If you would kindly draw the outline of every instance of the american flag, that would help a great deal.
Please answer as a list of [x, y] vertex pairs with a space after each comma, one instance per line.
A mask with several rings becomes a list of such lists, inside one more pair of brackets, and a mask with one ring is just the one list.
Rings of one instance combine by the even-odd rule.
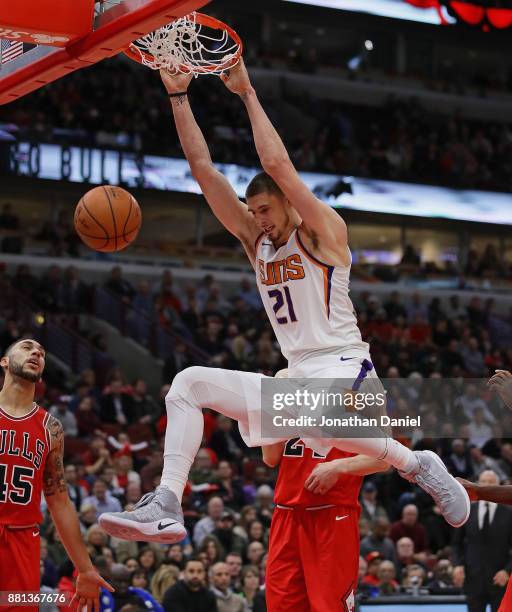
[[23, 42], [19, 42], [5, 39], [0, 39], [0, 64], [3, 64], [16, 58], [23, 54]]

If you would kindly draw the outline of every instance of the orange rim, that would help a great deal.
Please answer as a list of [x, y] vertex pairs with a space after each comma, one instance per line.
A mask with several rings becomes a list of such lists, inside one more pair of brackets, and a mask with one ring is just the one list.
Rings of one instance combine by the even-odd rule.
[[[243, 44], [237, 32], [225, 23], [215, 18], [205, 14], [200, 13], [196, 13], [195, 18], [195, 22], [215, 30], [222, 30], [228, 33], [231, 39], [238, 45], [238, 49], [236, 53], [222, 64], [214, 64], [201, 66], [196, 72], [199, 73], [207, 73], [219, 70], [226, 70], [233, 66], [238, 62], [243, 50]], [[149, 62], [154, 61], [154, 56], [140, 49], [132, 43], [123, 51], [126, 56], [139, 63], [143, 63], [143, 58]], [[192, 70], [186, 65], [179, 66], [184, 72]]]

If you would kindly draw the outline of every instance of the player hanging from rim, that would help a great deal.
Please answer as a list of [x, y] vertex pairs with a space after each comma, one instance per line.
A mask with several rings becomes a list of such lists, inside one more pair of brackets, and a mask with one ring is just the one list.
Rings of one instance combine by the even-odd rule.
[[[64, 450], [64, 433], [61, 423], [34, 402], [36, 382], [40, 380], [45, 366], [45, 349], [34, 339], [23, 339], [10, 346], [0, 361], [4, 374], [4, 384], [0, 394], [0, 591], [40, 591], [40, 548], [39, 525], [42, 521], [40, 508], [42, 492], [62, 542], [77, 571], [75, 601], [83, 608], [99, 610], [100, 586], [112, 591], [112, 587], [102, 579], [93, 566], [83, 540], [75, 508], [69, 497], [64, 474], [63, 456]], [[36, 612], [39, 606], [27, 608]]]
[[[213, 165], [206, 142], [196, 122], [187, 97], [187, 91], [192, 75], [161, 75], [169, 96], [180, 141], [193, 174], [214, 214], [227, 229], [240, 240], [255, 270], [260, 293], [292, 378], [326, 378], [350, 380], [356, 390], [362, 383], [380, 386], [370, 358], [368, 344], [362, 341], [348, 292], [351, 257], [347, 242], [347, 227], [337, 212], [314, 196], [298, 175], [279, 136], [264, 112], [242, 62], [235, 67], [221, 77], [228, 89], [240, 97], [247, 109], [258, 154], [264, 171], [251, 180], [246, 192], [247, 204], [242, 203], [226, 179]], [[102, 514], [99, 522], [108, 533], [126, 539], [170, 542], [182, 539], [186, 535], [180, 503], [190, 468], [201, 442], [203, 431], [202, 408], [207, 407], [238, 421], [242, 436], [250, 447], [268, 444], [258, 432], [261, 414], [261, 374], [193, 366], [181, 372], [174, 379], [166, 400], [168, 419], [161, 484], [155, 491], [144, 496], [132, 512]], [[433, 497], [447, 521], [457, 527], [466, 523], [470, 509], [469, 498], [463, 487], [449, 474], [439, 457], [430, 451], [414, 452], [391, 438], [382, 435], [371, 438], [353, 437], [307, 441], [308, 445], [325, 450], [335, 447], [345, 451], [384, 460], [398, 469], [405, 478], [417, 484]], [[304, 440], [303, 432], [296, 433]]]
[[[481, 485], [478, 483], [473, 483], [464, 479], [458, 479], [466, 488], [472, 501], [485, 501], [508, 505], [512, 505], [512, 485]], [[488, 386], [498, 394], [508, 408], [512, 409], [512, 373], [504, 370], [497, 370], [488, 382]], [[510, 612], [512, 609], [512, 576], [508, 583], [506, 592], [499, 608], [498, 612]]]

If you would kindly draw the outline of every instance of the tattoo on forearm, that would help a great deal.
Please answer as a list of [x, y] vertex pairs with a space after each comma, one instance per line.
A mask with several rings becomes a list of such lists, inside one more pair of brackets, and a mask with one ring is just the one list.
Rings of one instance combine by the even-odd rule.
[[173, 104], [175, 101], [176, 105], [177, 106], [182, 106], [185, 102], [187, 98], [187, 96], [185, 95], [181, 95], [183, 96], [180, 96], [172, 98]]
[[64, 448], [64, 434], [62, 424], [55, 417], [50, 417], [48, 424], [48, 428], [51, 436], [51, 449], [47, 457], [43, 475], [43, 491], [46, 498], [56, 493], [61, 493], [66, 491], [67, 487], [64, 474], [63, 456]]

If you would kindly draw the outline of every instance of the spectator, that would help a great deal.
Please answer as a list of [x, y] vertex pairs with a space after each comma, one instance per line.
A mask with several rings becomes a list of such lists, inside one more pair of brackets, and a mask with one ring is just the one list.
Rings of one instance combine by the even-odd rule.
[[131, 283], [125, 280], [122, 275], [122, 268], [116, 265], [111, 271], [110, 275], [104, 285], [106, 289], [120, 298], [126, 304], [130, 303], [135, 293]]
[[233, 592], [230, 587], [230, 575], [229, 568], [226, 563], [218, 562], [211, 567], [209, 572], [211, 584], [211, 590], [215, 596], [217, 603], [217, 608], [219, 612], [246, 612], [246, 607], [244, 601], [241, 597]]
[[463, 343], [460, 348], [460, 353], [463, 359], [466, 371], [472, 376], [477, 377], [482, 376], [482, 377], [487, 375], [487, 370], [483, 355], [478, 345], [478, 341], [475, 337], [471, 337], [467, 343]]
[[233, 509], [238, 511], [244, 504], [245, 498], [243, 490], [243, 486], [241, 480], [237, 478], [233, 478], [233, 470], [230, 463], [227, 461], [220, 461], [218, 467], [214, 481], [218, 486], [218, 496], [222, 498], [225, 504]]
[[57, 401], [56, 404], [51, 407], [49, 411], [50, 415], [59, 420], [62, 424], [65, 436], [74, 437], [78, 436], [78, 428], [76, 419], [73, 413], [68, 410], [68, 405], [69, 399], [65, 396], [60, 396]]
[[367, 557], [368, 554], [375, 551], [380, 553], [382, 559], [389, 560], [396, 564], [396, 555], [394, 542], [388, 537], [390, 530], [390, 523], [386, 517], [381, 516], [372, 522], [372, 529], [370, 534], [361, 540], [360, 553], [363, 557]]
[[378, 575], [380, 565], [383, 560], [381, 554], [375, 551], [368, 554], [365, 559], [367, 563], [367, 571], [366, 575], [362, 578], [362, 584], [368, 587], [378, 587], [380, 583], [380, 579]]
[[472, 477], [472, 467], [469, 452], [466, 448], [466, 442], [462, 439], [454, 439], [451, 444], [452, 452], [446, 460], [446, 465], [448, 469], [453, 476], [468, 479]]
[[390, 561], [383, 560], [378, 567], [377, 576], [378, 580], [379, 596], [395, 595], [401, 588], [395, 578], [396, 574], [395, 565]]
[[205, 537], [200, 548], [198, 554], [201, 555], [204, 564], [207, 568], [211, 567], [214, 563], [224, 560], [225, 552], [220, 542], [216, 536], [212, 534]]
[[224, 510], [224, 503], [220, 497], [212, 497], [207, 504], [207, 516], [199, 520], [194, 527], [193, 540], [196, 547], [200, 547], [205, 537], [213, 532], [216, 526], [216, 522], [221, 516]]
[[473, 412], [473, 418], [468, 426], [470, 436], [469, 443], [481, 449], [492, 437], [492, 429], [488, 423], [484, 419], [484, 413], [481, 407], [476, 407]]
[[151, 396], [147, 392], [147, 384], [143, 379], [139, 378], [136, 381], [133, 387], [132, 406], [133, 417], [134, 421], [140, 424], [153, 425], [157, 422], [161, 412], [159, 407]]
[[241, 442], [240, 435], [237, 436], [233, 428], [234, 422], [226, 416], [219, 415], [217, 419], [217, 429], [212, 435], [208, 446], [214, 451], [220, 460], [233, 461], [241, 458], [242, 452], [239, 442]]
[[195, 612], [217, 612], [217, 602], [214, 594], [205, 588], [205, 568], [201, 562], [194, 560], [189, 560], [185, 567], [183, 579], [179, 581], [166, 592], [163, 599], [163, 607], [166, 612], [189, 612], [192, 610]]
[[405, 537], [411, 539], [414, 544], [414, 549], [416, 553], [423, 553], [427, 548], [427, 538], [425, 528], [418, 521], [418, 509], [416, 505], [412, 504], [407, 504], [402, 511], [402, 518], [391, 526], [389, 537], [396, 543], [401, 539]]
[[505, 476], [507, 480], [512, 480], [512, 444], [508, 443], [504, 443], [501, 447], [501, 458], [498, 462], [498, 466]]
[[269, 528], [274, 507], [273, 499], [274, 497], [274, 490], [268, 485], [260, 485], [256, 492], [256, 499], [255, 504], [259, 520], [266, 526]]
[[[164, 363], [163, 374], [163, 380], [164, 384], [170, 384], [178, 372], [179, 372], [195, 364], [194, 363], [193, 359], [185, 342], [177, 340], [174, 349], [166, 359]], [[197, 326], [192, 326], [193, 328]]]
[[120, 512], [122, 509], [118, 499], [114, 497], [108, 492], [107, 487], [104, 481], [100, 479], [97, 479], [92, 486], [92, 495], [84, 498], [82, 506], [93, 505], [96, 509], [96, 520], [103, 512]]
[[408, 591], [412, 592], [412, 594], [417, 595], [419, 594], [419, 588], [424, 584], [426, 577], [426, 572], [424, 568], [418, 564], [411, 564], [405, 569], [404, 576], [402, 582], [402, 586]]
[[75, 507], [78, 513], [82, 505], [82, 500], [86, 498], [87, 493], [83, 487], [78, 482], [76, 466], [70, 463], [66, 463], [64, 470], [64, 474], [67, 486], [69, 496]]
[[[242, 555], [238, 553], [234, 552], [230, 552], [226, 555], [225, 562], [229, 569], [230, 574], [231, 578], [230, 583], [231, 588], [237, 593], [242, 587]], [[259, 579], [259, 573], [257, 578]]]
[[114, 593], [109, 593], [103, 588], [101, 598], [104, 609], [119, 610], [153, 610], [160, 612], [162, 608], [152, 595], [147, 591], [139, 587], [130, 586], [131, 575], [128, 569], [124, 566], [119, 564], [113, 566], [111, 573], [111, 582], [115, 589]]
[[151, 581], [158, 565], [154, 549], [148, 546], [141, 549], [138, 556], [138, 560], [141, 570], [145, 572], [147, 577], [147, 581]]
[[249, 544], [247, 548], [247, 559], [250, 564], [259, 567], [259, 566], [266, 551], [264, 545], [260, 542], [255, 541]]
[[245, 277], [241, 279], [240, 290], [238, 297], [243, 300], [248, 307], [255, 310], [260, 310], [262, 306], [261, 298], [259, 292], [249, 278]]
[[212, 460], [213, 452], [206, 448], [200, 448], [196, 456], [189, 475], [189, 479], [192, 483], [197, 484], [211, 483], [214, 481], [214, 477]]
[[94, 399], [88, 396], [81, 399], [76, 412], [76, 423], [80, 437], [88, 437], [95, 433], [102, 425], [102, 421], [96, 413], [94, 409]]
[[259, 591], [259, 577], [260, 579], [258, 568], [250, 565], [248, 565], [243, 567], [241, 575], [241, 594], [246, 603], [248, 610], [254, 610], [255, 601]]
[[155, 572], [151, 581], [151, 592], [157, 601], [162, 604], [165, 593], [178, 582], [180, 575], [180, 571], [176, 565], [163, 563]]
[[461, 590], [453, 584], [453, 567], [449, 559], [440, 559], [433, 568], [433, 578], [428, 584], [429, 592], [434, 595], [460, 594]]
[[[469, 609], [484, 610], [489, 605], [496, 611], [505, 592], [505, 588], [512, 570], [510, 551], [512, 547], [512, 508], [485, 501], [479, 501], [471, 505], [471, 511], [466, 525], [455, 533], [455, 561], [457, 565], [464, 566], [466, 579], [464, 589], [467, 597]], [[498, 478], [494, 472], [488, 470], [480, 475], [478, 482], [482, 485], [494, 486], [498, 484]]]
[[363, 485], [361, 492], [361, 500], [360, 500], [362, 512], [362, 516], [368, 520], [372, 521], [380, 517], [388, 519], [386, 511], [378, 502], [377, 497], [378, 493], [377, 488], [374, 483], [370, 481], [366, 481]]
[[163, 464], [163, 454], [161, 450], [155, 447], [151, 452], [148, 462], [141, 468], [140, 473], [142, 490], [143, 494], [152, 491], [154, 487], [154, 480], [161, 475]]
[[235, 533], [234, 532], [234, 518], [231, 512], [225, 510], [217, 520], [215, 529], [212, 531], [212, 535], [216, 537], [223, 549], [224, 553], [231, 552], [239, 553], [243, 556], [246, 549], [246, 541]]

